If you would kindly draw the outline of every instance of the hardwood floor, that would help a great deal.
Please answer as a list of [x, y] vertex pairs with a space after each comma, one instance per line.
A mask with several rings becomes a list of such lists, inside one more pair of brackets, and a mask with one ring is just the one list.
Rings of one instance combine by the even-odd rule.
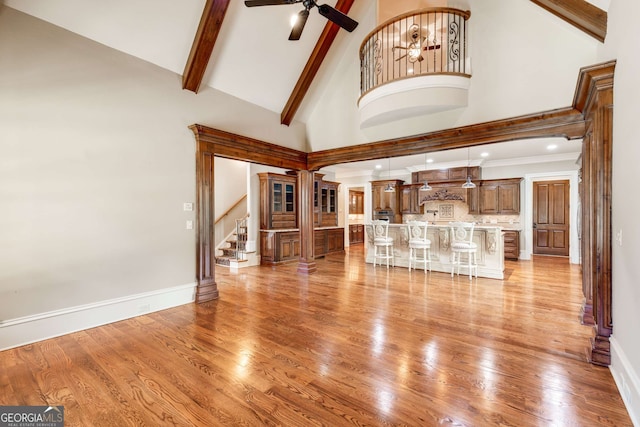
[[273, 267], [249, 267], [237, 272], [216, 268], [220, 299], [209, 303], [187, 305], [1, 352], [0, 357], [0, 405], [65, 405], [65, 426], [264, 425], [305, 426], [313, 425], [508, 426], [632, 426], [609, 370], [585, 362], [590, 329], [578, 323], [581, 300], [580, 267], [568, 265], [566, 259], [539, 257], [532, 261], [508, 262], [505, 281], [481, 278], [470, 283], [467, 276], [451, 278], [448, 274], [365, 266], [361, 245], [346, 253], [317, 260], [318, 273], [308, 276], [297, 274], [295, 264]]

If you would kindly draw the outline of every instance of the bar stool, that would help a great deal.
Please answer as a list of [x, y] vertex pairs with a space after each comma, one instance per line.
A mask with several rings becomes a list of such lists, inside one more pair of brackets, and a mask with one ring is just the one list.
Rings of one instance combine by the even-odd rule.
[[389, 267], [389, 260], [392, 259], [392, 264], [395, 268], [395, 262], [393, 250], [394, 239], [388, 236], [388, 226], [389, 222], [385, 220], [372, 220], [374, 252], [374, 268], [378, 260], [382, 266], [382, 260], [386, 260], [387, 270]]
[[[423, 263], [425, 274], [428, 266], [429, 271], [431, 271], [431, 251], [430, 253], [431, 242], [427, 237], [428, 222], [424, 221], [408, 221], [407, 224], [409, 240], [409, 272], [411, 269], [412, 261], [414, 265], [414, 269], [417, 269], [417, 263]], [[417, 256], [419, 250], [422, 250], [422, 256], [421, 258]]]
[[458, 267], [457, 275], [460, 275], [461, 255], [466, 253], [467, 257], [467, 265], [469, 273], [469, 280], [471, 280], [473, 270], [475, 270], [475, 276], [478, 277], [477, 252], [477, 245], [473, 241], [473, 233], [475, 224], [467, 222], [455, 222], [450, 224], [450, 228], [452, 260], [452, 267], [451, 276], [453, 277], [456, 264]]

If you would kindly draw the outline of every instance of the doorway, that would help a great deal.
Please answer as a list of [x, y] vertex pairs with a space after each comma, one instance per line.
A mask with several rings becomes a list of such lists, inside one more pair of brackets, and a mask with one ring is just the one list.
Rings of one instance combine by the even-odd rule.
[[533, 183], [533, 254], [542, 255], [569, 256], [569, 227], [570, 223], [569, 210], [570, 205], [569, 188], [570, 184], [568, 180], [559, 180], [557, 181], [537, 181]]

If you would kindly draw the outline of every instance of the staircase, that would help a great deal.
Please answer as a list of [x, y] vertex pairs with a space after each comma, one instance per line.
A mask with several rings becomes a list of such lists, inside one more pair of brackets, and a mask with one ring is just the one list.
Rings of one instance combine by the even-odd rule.
[[239, 267], [239, 263], [247, 262], [246, 256], [247, 234], [247, 217], [236, 220], [236, 227], [234, 232], [226, 241], [227, 247], [217, 249], [223, 253], [215, 257], [215, 261], [217, 265], [232, 267]]

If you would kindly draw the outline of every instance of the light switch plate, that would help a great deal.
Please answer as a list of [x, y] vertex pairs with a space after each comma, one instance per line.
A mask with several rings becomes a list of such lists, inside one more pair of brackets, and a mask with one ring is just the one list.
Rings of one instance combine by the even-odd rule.
[[183, 204], [183, 210], [186, 211], [193, 211], [193, 203], [187, 203], [187, 202]]
[[187, 220], [186, 223], [186, 229], [188, 230], [192, 230], [193, 228], [193, 221], [191, 220]]

